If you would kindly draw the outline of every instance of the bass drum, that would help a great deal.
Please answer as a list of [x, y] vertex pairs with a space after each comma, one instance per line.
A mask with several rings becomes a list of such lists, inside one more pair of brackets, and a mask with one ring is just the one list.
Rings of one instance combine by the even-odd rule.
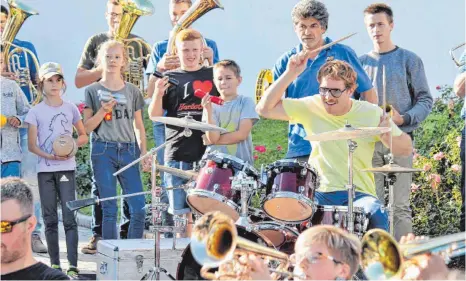
[[[176, 280], [207, 280], [200, 276], [200, 271], [202, 266], [196, 262], [192, 255], [191, 251], [190, 244], [188, 244], [181, 256], [181, 260], [178, 266], [176, 276]], [[252, 242], [261, 244], [269, 247], [273, 247], [273, 245], [267, 238], [260, 235], [254, 232], [250, 232], [241, 226], [237, 226], [238, 235]], [[213, 272], [217, 271], [217, 268], [210, 270]]]

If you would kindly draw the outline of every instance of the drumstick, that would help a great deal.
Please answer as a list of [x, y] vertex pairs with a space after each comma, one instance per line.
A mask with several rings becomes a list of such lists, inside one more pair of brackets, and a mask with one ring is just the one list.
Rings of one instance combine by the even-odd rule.
[[317, 53], [334, 45], [351, 37], [358, 33], [356, 32], [351, 34], [350, 34], [332, 42], [315, 49], [308, 51], [307, 50], [303, 52], [304, 57], [307, 58], [313, 53]]
[[385, 65], [382, 65], [382, 86], [383, 104], [382, 106], [383, 110], [383, 116], [385, 119], [386, 115], [386, 110], [387, 112], [386, 105], [387, 107], [386, 98], [386, 82]]

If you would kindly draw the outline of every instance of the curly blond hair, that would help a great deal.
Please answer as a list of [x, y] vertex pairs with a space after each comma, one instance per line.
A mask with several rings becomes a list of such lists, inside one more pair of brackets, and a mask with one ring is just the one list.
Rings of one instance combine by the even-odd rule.
[[351, 66], [347, 62], [339, 60], [332, 60], [325, 63], [320, 69], [318, 73], [317, 79], [320, 85], [323, 78], [328, 77], [334, 80], [340, 80], [344, 82], [346, 88], [351, 88], [358, 85], [356, 82], [357, 78], [357, 74]]

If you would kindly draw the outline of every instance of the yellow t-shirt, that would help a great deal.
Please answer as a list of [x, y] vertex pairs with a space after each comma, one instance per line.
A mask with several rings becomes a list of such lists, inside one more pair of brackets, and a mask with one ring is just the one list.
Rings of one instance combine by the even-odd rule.
[[[283, 106], [291, 122], [299, 123], [303, 125], [307, 135], [317, 134], [342, 129], [347, 122], [352, 126], [356, 128], [361, 127], [378, 127], [382, 113], [382, 110], [376, 105], [363, 101], [352, 100], [353, 103], [350, 111], [344, 115], [340, 116], [335, 116], [327, 113], [321, 100], [320, 94], [299, 99], [293, 99], [287, 98], [283, 100]], [[330, 192], [347, 190], [344, 186], [348, 184], [348, 146], [346, 140], [338, 140], [334, 141], [319, 142], [311, 141], [312, 151], [308, 163], [315, 167], [320, 177], [320, 183], [319, 192]], [[381, 141], [379, 136], [356, 139], [357, 147], [353, 155], [353, 183], [356, 187], [357, 191], [376, 196], [375, 187], [374, 174], [367, 172], [360, 172], [360, 170], [372, 167], [372, 159], [376, 142]], [[400, 136], [402, 132], [393, 122], [391, 123], [393, 136]]]

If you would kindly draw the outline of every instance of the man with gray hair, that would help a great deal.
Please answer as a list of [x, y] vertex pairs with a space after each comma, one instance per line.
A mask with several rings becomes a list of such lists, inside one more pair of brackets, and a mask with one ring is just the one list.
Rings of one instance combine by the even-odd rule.
[[33, 213], [33, 198], [31, 190], [23, 180], [15, 177], [8, 177], [0, 180], [1, 190], [1, 210], [0, 214], [1, 224], [1, 280], [69, 280], [68, 276], [62, 272], [51, 268], [44, 264], [38, 261], [33, 257], [31, 245], [31, 235], [35, 227], [37, 220]]
[[[311, 51], [331, 42], [333, 40], [323, 36], [328, 27], [329, 14], [324, 4], [318, 1], [312, 0], [301, 0], [294, 7], [291, 14], [295, 32], [300, 40], [300, 44], [284, 54], [279, 58], [274, 67], [274, 80], [277, 80], [280, 76], [284, 74], [291, 56], [300, 53], [308, 52], [309, 59], [305, 70], [286, 89], [284, 93], [286, 98], [302, 98], [315, 95], [319, 93], [319, 84], [317, 80], [317, 74], [320, 68], [329, 60], [335, 59], [345, 61], [349, 63], [357, 73], [357, 84], [356, 93], [360, 94], [362, 99], [372, 103], [377, 103], [377, 97], [370, 80], [361, 65], [355, 52], [348, 46], [341, 44], [336, 44], [331, 47], [319, 52], [313, 52]], [[309, 141], [305, 140], [306, 134], [302, 125], [290, 123], [289, 127], [288, 142], [288, 150], [286, 158], [302, 161], [307, 161], [311, 152], [311, 146]]]

